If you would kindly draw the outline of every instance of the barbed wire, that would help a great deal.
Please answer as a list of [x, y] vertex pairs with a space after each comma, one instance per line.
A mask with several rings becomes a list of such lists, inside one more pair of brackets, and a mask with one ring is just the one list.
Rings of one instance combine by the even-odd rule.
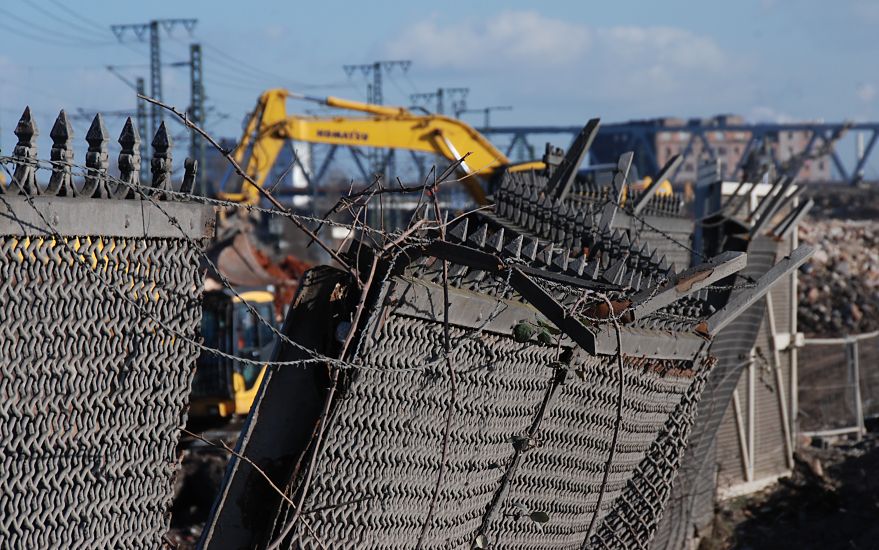
[[[234, 286], [219, 270], [216, 265], [173, 216], [152, 195], [157, 192], [213, 205], [229, 205], [250, 210], [257, 209], [249, 205], [207, 198], [183, 192], [163, 190], [159, 191], [154, 188], [128, 182], [92, 168], [66, 163], [69, 167], [81, 169], [83, 175], [98, 173], [109, 180], [132, 190], [155, 206], [180, 233], [182, 238], [200, 254], [221, 280], [222, 285], [233, 293], [259, 323], [265, 326], [281, 341], [310, 356], [310, 358], [288, 361], [258, 360], [238, 356], [204, 344], [181, 333], [150, 314], [145, 314], [156, 326], [200, 350], [225, 359], [254, 366], [278, 367], [301, 366], [317, 363], [322, 363], [343, 369], [384, 370], [380, 368], [346, 362], [341, 359], [327, 356], [294, 341], [278, 330], [274, 323], [266, 319], [246, 300], [235, 290]], [[67, 240], [33, 203], [34, 195], [27, 193], [6, 164], [26, 164], [51, 170], [55, 168], [52, 162], [29, 159], [24, 163], [20, 157], [0, 156], [0, 163], [12, 182], [16, 183], [30, 206], [39, 216], [46, 226], [42, 230], [66, 246]], [[498, 302], [496, 308], [476, 330], [455, 340], [452, 352], [456, 352], [469, 340], [480, 338], [483, 331], [502, 310], [503, 302]], [[407, 250], [428, 243], [431, 239], [407, 236], [408, 243], [398, 249], [391, 259], [391, 267], [386, 272], [381, 284], [385, 284], [401, 254]], [[385, 231], [373, 229], [359, 223], [345, 224], [335, 222], [332, 224], [356, 230], [366, 230], [380, 234], [387, 238], [403, 236], [404, 231]], [[98, 275], [101, 283], [109, 287], [122, 298], [138, 307], [143, 312], [139, 305], [111, 282], [103, 279]], [[295, 216], [313, 221], [325, 221], [320, 218], [298, 215], [272, 209], [258, 208], [259, 210], [283, 216]], [[434, 361], [420, 366], [393, 370], [430, 370], [443, 362], [444, 358], [440, 357]], [[503, 292], [510, 291], [510, 271], [506, 276]], [[140, 278], [141, 282], [157, 283], [147, 278]], [[12, 209], [8, 202], [3, 200], [11, 214]], [[77, 254], [76, 250], [70, 249], [72, 254]], [[359, 351], [351, 356], [359, 356]], [[0, 198], [7, 196], [0, 193]]]

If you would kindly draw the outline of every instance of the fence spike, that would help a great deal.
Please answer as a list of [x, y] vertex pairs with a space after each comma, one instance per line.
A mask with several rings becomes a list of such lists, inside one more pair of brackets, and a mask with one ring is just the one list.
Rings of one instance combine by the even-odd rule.
[[551, 241], [547, 241], [539, 251], [538, 250], [537, 260], [545, 266], [548, 267], [552, 265], [552, 261], [554, 254], [554, 246]]
[[626, 263], [624, 259], [616, 259], [602, 274], [602, 278], [606, 281], [613, 284], [619, 284], [622, 280], [622, 278], [626, 271]]
[[109, 135], [99, 112], [94, 118], [86, 135], [86, 140], [88, 144], [88, 150], [86, 154], [86, 164], [87, 170], [84, 184], [80, 194], [85, 197], [96, 198], [109, 198], [109, 191], [107, 187], [107, 179], [108, 159], [107, 144], [109, 140]]
[[504, 242], [504, 228], [500, 228], [488, 239], [487, 244], [488, 249], [493, 252], [499, 252], [502, 250]]
[[575, 272], [577, 276], [583, 276], [584, 271], [588, 264], [588, 259], [585, 254], [581, 255], [577, 258], [572, 266], [573, 271]]
[[197, 160], [187, 157], [184, 162], [184, 175], [181, 183], [180, 190], [181, 193], [192, 193], [195, 185], [196, 175], [197, 177], [198, 164]]
[[555, 256], [552, 261], [552, 265], [556, 267], [563, 273], [567, 271], [569, 265], [571, 253], [569, 249], [563, 248], [560, 253]]
[[165, 198], [165, 194], [161, 191], [168, 191], [172, 190], [171, 182], [172, 162], [172, 153], [171, 149], [173, 144], [171, 137], [168, 133], [164, 121], [163, 121], [156, 132], [151, 144], [153, 148], [153, 153], [151, 161], [152, 184], [152, 188], [158, 190], [157, 198], [161, 199]]
[[487, 237], [487, 232], [488, 228], [487, 224], [482, 224], [476, 228], [476, 230], [471, 233], [467, 240], [468, 243], [472, 244], [475, 248], [480, 249], [484, 248], [486, 243]]
[[528, 237], [527, 238], [521, 251], [521, 256], [527, 260], [534, 261], [536, 257], [539, 244], [539, 240]]
[[7, 192], [14, 190], [14, 194], [36, 195], [40, 193], [36, 179], [37, 146], [36, 141], [39, 132], [28, 105], [24, 111], [16, 126], [14, 134], [18, 137], [18, 141], [13, 150], [13, 155], [17, 159], [12, 181]]
[[467, 236], [468, 228], [468, 220], [466, 217], [461, 219], [458, 223], [447, 232], [447, 239], [454, 242], [464, 242]]
[[67, 196], [72, 197], [76, 194], [72, 176], [72, 166], [74, 154], [71, 144], [73, 136], [73, 130], [63, 108], [57, 117], [50, 133], [53, 143], [50, 155], [53, 168], [46, 194], [61, 197]]
[[136, 126], [130, 117], [128, 117], [119, 136], [118, 141], [121, 147], [117, 162], [120, 172], [120, 178], [124, 183], [118, 185], [113, 194], [114, 198], [123, 199], [136, 197], [135, 188], [140, 186], [140, 169], [141, 165], [140, 144], [141, 139]]
[[523, 236], [519, 235], [509, 242], [504, 249], [511, 257], [518, 259], [520, 255], [522, 248], [524, 239]]

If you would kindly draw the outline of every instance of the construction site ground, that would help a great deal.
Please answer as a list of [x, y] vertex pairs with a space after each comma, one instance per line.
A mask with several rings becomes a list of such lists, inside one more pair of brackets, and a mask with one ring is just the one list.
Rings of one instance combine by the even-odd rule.
[[847, 441], [825, 446], [821, 441], [806, 441], [796, 454], [793, 474], [761, 492], [721, 502], [716, 511], [712, 537], [701, 540], [699, 550], [744, 549], [756, 550], [767, 549], [874, 549], [879, 547], [879, 469], [879, 433], [869, 433], [859, 442]]
[[[879, 549], [879, 446], [879, 432], [871, 431], [861, 441], [845, 440], [834, 441], [800, 439], [793, 474], [760, 492], [724, 501], [717, 505], [712, 535], [701, 541], [700, 550], [742, 549]], [[805, 194], [815, 199], [815, 207], [800, 228], [800, 239], [817, 247], [817, 258], [800, 270], [800, 330], [814, 336], [827, 337], [861, 333], [878, 328], [879, 318], [873, 314], [879, 302], [874, 279], [878, 268], [873, 237], [879, 233], [879, 193], [871, 189], [821, 187], [808, 189]], [[801, 407], [815, 409], [820, 404], [808, 402], [809, 392], [800, 392]], [[839, 377], [840, 370], [827, 368], [828, 377]], [[863, 365], [862, 368], [873, 369], [878, 365]]]

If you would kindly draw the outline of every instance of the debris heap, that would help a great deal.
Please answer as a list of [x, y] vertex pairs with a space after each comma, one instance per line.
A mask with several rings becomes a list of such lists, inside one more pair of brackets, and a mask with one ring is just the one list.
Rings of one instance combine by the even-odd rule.
[[802, 242], [815, 246], [815, 253], [810, 262], [802, 268], [800, 277], [798, 322], [800, 330], [807, 334], [826, 337], [859, 334], [879, 329], [879, 224], [873, 221], [862, 220], [811, 219], [800, 227], [799, 235]]

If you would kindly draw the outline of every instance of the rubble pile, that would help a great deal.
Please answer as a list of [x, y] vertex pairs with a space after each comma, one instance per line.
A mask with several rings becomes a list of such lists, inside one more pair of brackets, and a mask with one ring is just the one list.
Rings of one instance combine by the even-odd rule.
[[866, 220], [817, 219], [812, 218], [803, 222], [799, 229], [800, 242], [814, 246], [816, 250], [810, 261], [801, 268], [799, 279], [799, 299], [798, 318], [799, 330], [808, 335], [828, 337], [862, 333], [879, 329], [879, 222]]

